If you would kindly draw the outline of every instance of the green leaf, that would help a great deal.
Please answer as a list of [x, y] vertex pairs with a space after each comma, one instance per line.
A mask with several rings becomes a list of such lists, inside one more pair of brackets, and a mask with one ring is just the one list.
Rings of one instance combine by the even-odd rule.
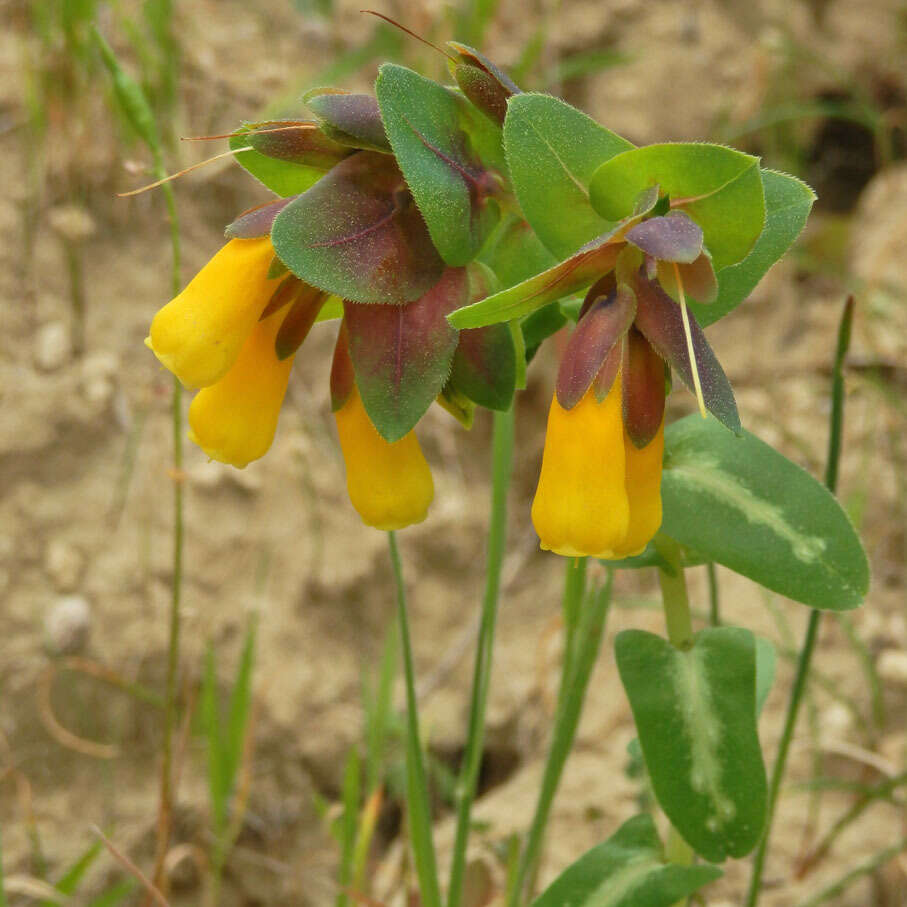
[[[255, 150], [249, 150], [236, 153], [233, 158], [255, 178], [278, 196], [284, 197], [303, 193], [325, 175], [323, 170], [267, 156]], [[256, 124], [243, 124], [237, 132], [229, 140], [230, 148], [235, 151], [249, 147], [249, 140], [246, 134], [252, 130]]]
[[532, 359], [543, 341], [554, 334], [567, 324], [567, 319], [564, 315], [558, 303], [551, 303], [528, 316], [519, 326], [523, 337], [523, 344], [527, 363]]
[[445, 262], [453, 266], [464, 265], [473, 259], [498, 221], [499, 207], [489, 196], [495, 184], [473, 151], [463, 125], [466, 103], [463, 98], [437, 83], [401, 66], [385, 63], [379, 70], [376, 91], [387, 135], [414, 199], [425, 220], [434, 243]]
[[[57, 891], [64, 895], [74, 895], [86, 874], [103, 850], [103, 841], [97, 840], [92, 844], [73, 862], [54, 886]], [[57, 902], [49, 900], [41, 901], [40, 907], [54, 907]]]
[[703, 230], [706, 245], [716, 272], [743, 259], [749, 252], [762, 232], [765, 221], [765, 204], [758, 159], [723, 146], [700, 143], [669, 143], [647, 146], [619, 154], [599, 167], [592, 178], [590, 188], [592, 204], [602, 217], [614, 220], [629, 215], [640, 192], [657, 184], [676, 207], [683, 201], [682, 208]]
[[[631, 143], [601, 126], [585, 114], [559, 99], [546, 95], [527, 93], [510, 98], [504, 128], [504, 145], [514, 187], [523, 212], [541, 240], [556, 257], [561, 258], [571, 255], [581, 246], [608, 229], [610, 223], [594, 209], [590, 200], [589, 184], [598, 167], [614, 156], [634, 147]], [[632, 201], [627, 211], [610, 220], [616, 220], [632, 211]]]
[[323, 179], [281, 211], [274, 222], [271, 234], [275, 252], [295, 275], [310, 285], [356, 302], [401, 304], [421, 297], [438, 281], [445, 266], [433, 246], [424, 221], [406, 187], [404, 178], [391, 155], [365, 151], [354, 154], [334, 167]]
[[501, 222], [481, 252], [479, 260], [486, 264], [495, 273], [501, 287], [511, 287], [553, 266], [557, 262], [542, 244], [528, 222], [514, 215], [507, 215]]
[[590, 850], [563, 872], [540, 897], [534, 901], [532, 907], [653, 907], [670, 907], [723, 874], [719, 867], [707, 865], [688, 866], [666, 863], [661, 843], [651, 816], [644, 814], [629, 819], [606, 841]]
[[698, 853], [714, 863], [748, 854], [762, 834], [766, 808], [766, 779], [756, 727], [756, 661], [754, 636], [747, 630], [721, 626], [700, 631], [689, 650], [681, 650], [659, 636], [640, 630], [625, 630], [617, 636], [615, 650], [618, 669], [632, 709], [641, 746], [656, 798], [675, 828]]
[[718, 276], [718, 297], [712, 304], [701, 305], [688, 301], [701, 326], [707, 326], [730, 312], [748, 296], [773, 264], [781, 258], [794, 242], [804, 227], [816, 196], [810, 187], [794, 177], [771, 170], [761, 170], [766, 208], [765, 226], [754, 247], [742, 261], [723, 270]]
[[756, 714], [758, 718], [761, 714], [775, 679], [776, 663], [776, 655], [774, 647], [770, 641], [762, 637], [755, 637], [756, 651]]
[[213, 645], [209, 643], [206, 650], [201, 693], [199, 706], [200, 718], [207, 745], [207, 762], [208, 784], [215, 832], [219, 837], [227, 826], [229, 803], [229, 781], [226, 771], [218, 696], [216, 657]]
[[114, 94], [117, 102], [130, 125], [153, 153], [156, 160], [160, 161], [161, 151], [160, 136], [154, 116], [145, 94], [140, 85], [122, 68], [113, 51], [96, 27], [92, 25], [92, 35], [104, 65], [112, 77]]
[[506, 411], [512, 403], [516, 379], [516, 356], [510, 327], [505, 323], [460, 332], [457, 347], [452, 361], [449, 382], [454, 388], [476, 404], [492, 410]]
[[249, 621], [230, 699], [225, 747], [225, 775], [231, 791], [233, 788], [245, 748], [252, 694], [252, 676], [257, 628], [257, 619], [254, 612]]
[[354, 746], [348, 754], [344, 774], [342, 789], [342, 801], [343, 809], [340, 819], [340, 833], [341, 859], [338, 871], [338, 882], [341, 889], [335, 902], [336, 907], [348, 907], [350, 902], [345, 890], [352, 880], [354, 853], [359, 816], [361, 777], [361, 764], [357, 750]]
[[859, 606], [868, 589], [869, 573], [866, 555], [851, 522], [833, 495], [808, 473], [747, 431], [738, 437], [726, 432], [717, 421], [693, 415], [674, 423], [667, 430], [662, 490], [664, 510], [663, 531], [688, 547], [778, 593], [819, 609], [844, 610]]

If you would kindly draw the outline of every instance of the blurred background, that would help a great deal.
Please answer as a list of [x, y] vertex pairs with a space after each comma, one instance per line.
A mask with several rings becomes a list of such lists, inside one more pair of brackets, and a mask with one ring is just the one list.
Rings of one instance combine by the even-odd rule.
[[[173, 172], [227, 148], [226, 142], [182, 143], [181, 137], [228, 133], [244, 119], [304, 109], [297, 98], [318, 84], [368, 90], [386, 58], [444, 79], [444, 58], [342, 0], [30, 0], [2, 0], [0, 39], [0, 805], [3, 870], [15, 885], [10, 903], [30, 903], [29, 879], [56, 883], [92, 845], [97, 824], [146, 871], [154, 859], [172, 546], [171, 482], [184, 481], [186, 502], [182, 704], [195, 703], [210, 644], [214, 693], [229, 695], [252, 614], [259, 614], [243, 780], [244, 807], [218, 902], [227, 905], [323, 905], [336, 897], [337, 847], [330, 834], [348, 752], [364, 739], [363, 679], [374, 676], [395, 611], [383, 534], [363, 527], [348, 502], [328, 397], [328, 371], [336, 326], [318, 324], [297, 358], [275, 445], [267, 457], [240, 471], [212, 462], [187, 444], [184, 475], [172, 475], [168, 376], [143, 344], [151, 316], [169, 297], [169, 228], [163, 195], [115, 196], [152, 180], [150, 156], [119, 113], [89, 31], [95, 23], [149, 96], [164, 136], [166, 165]], [[708, 332], [736, 390], [744, 425], [819, 476], [824, 468], [830, 373], [838, 318], [847, 293], [857, 296], [839, 493], [869, 549], [874, 582], [863, 610], [824, 621], [809, 700], [798, 729], [766, 874], [765, 905], [793, 905], [904, 835], [904, 778], [847, 824], [818, 861], [805, 857], [867, 790], [903, 773], [907, 759], [907, 609], [905, 605], [907, 466], [907, 5], [897, 0], [648, 0], [463, 0], [459, 3], [383, 2], [377, 8], [435, 43], [454, 38], [481, 48], [524, 88], [556, 93], [636, 143], [699, 139], [731, 143], [815, 186], [820, 199], [801, 241], [733, 315]], [[481, 905], [502, 879], [509, 836], [530, 822], [556, 694], [562, 560], [539, 551], [529, 518], [557, 357], [557, 337], [536, 358], [518, 403], [517, 455], [503, 596], [473, 856]], [[464, 747], [473, 643], [483, 580], [491, 420], [481, 413], [470, 433], [435, 406], [419, 427], [438, 490], [427, 522], [401, 534], [442, 863], [451, 846], [451, 783]], [[610, 654], [613, 634], [628, 626], [662, 630], [654, 575], [621, 573], [606, 643], [550, 827], [543, 882], [637, 811], [646, 793], [628, 746], [635, 732]], [[224, 224], [270, 195], [227, 157], [175, 183], [184, 248], [184, 283], [220, 247]], [[200, 904], [212, 834], [206, 737], [194, 718], [186, 724], [169, 872], [172, 904]], [[723, 613], [775, 641], [780, 672], [760, 726], [767, 759], [772, 761], [807, 610], [719, 569]], [[402, 755], [399, 723], [389, 718], [380, 771], [385, 788], [368, 871], [377, 903], [399, 888]], [[907, 856], [867, 872], [829, 903], [850, 906], [907, 904]], [[87, 905], [126, 877], [106, 853], [88, 863], [74, 902]], [[732, 861], [707, 896], [712, 907], [739, 904], [749, 875], [747, 861]], [[690, 571], [695, 608], [708, 608], [705, 567]], [[679, 391], [670, 401], [674, 416], [693, 411], [693, 398]], [[124, 886], [119, 903], [140, 903]]]

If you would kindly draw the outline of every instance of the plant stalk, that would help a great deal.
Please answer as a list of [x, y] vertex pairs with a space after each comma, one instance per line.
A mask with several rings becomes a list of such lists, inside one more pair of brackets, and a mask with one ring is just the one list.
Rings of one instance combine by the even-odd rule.
[[609, 569], [605, 581], [584, 608], [581, 608], [583, 589], [575, 577], [570, 581], [570, 571], [585, 572], [585, 559], [580, 559], [582, 563], [568, 562], [568, 579], [565, 590], [577, 596], [575, 600], [565, 603], [565, 614], [577, 614], [577, 620], [568, 638], [574, 638], [576, 651], [573, 657], [571, 674], [562, 676], [563, 689], [559, 697], [552, 738], [535, 812], [508, 901], [508, 907], [518, 907], [529, 882], [535, 876], [550, 812], [566, 761], [571, 752], [591, 674], [599, 653], [610, 603], [614, 572]]
[[[175, 375], [172, 382], [171, 413], [173, 453], [172, 467], [174, 528], [173, 532], [171, 595], [165, 695], [159, 809], [156, 854], [153, 881], [155, 887], [165, 891], [164, 865], [170, 839], [173, 807], [173, 741], [176, 713], [179, 667], [184, 536], [183, 501], [183, 443], [182, 386]], [[172, 297], [178, 295], [181, 288], [181, 252], [180, 229], [173, 189], [168, 183], [161, 187], [165, 197], [170, 225], [172, 257], [171, 282]], [[158, 152], [156, 168], [158, 178], [166, 175], [162, 158]]]
[[467, 741], [457, 788], [457, 821], [447, 900], [448, 907], [459, 907], [462, 896], [472, 805], [475, 797], [483, 751], [486, 708], [492, 673], [494, 640], [507, 528], [507, 497], [512, 471], [515, 413], [513, 404], [507, 412], [494, 412], [492, 463], [492, 496], [487, 548], [486, 582], [474, 668]]
[[692, 620], [684, 571], [679, 544], [673, 538], [660, 534], [655, 537], [655, 544], [658, 551], [671, 567], [673, 572], [660, 567], [658, 571], [667, 631], [669, 640], [676, 648], [686, 649], [693, 645]]
[[[769, 785], [765, 830], [755, 853], [746, 907], [756, 907], [761, 891], [762, 879], [777, 801], [786, 768], [787, 760], [802, 699], [807, 685], [813, 653], [815, 649], [822, 612], [814, 608], [810, 614], [803, 643], [801, 647], [782, 734]], [[830, 416], [828, 449], [825, 480], [826, 485], [833, 494], [836, 490], [843, 432], [844, 394], [844, 365], [850, 342], [854, 305], [854, 299], [851, 295], [845, 303], [839, 327], [832, 377], [832, 403]]]
[[406, 757], [407, 793], [406, 803], [409, 830], [418, 879], [422, 907], [442, 907], [433, 840], [430, 805], [420, 737], [414, 667], [402, 567], [394, 531], [388, 531], [390, 557], [393, 569], [397, 593], [398, 619], [407, 701], [407, 734]]

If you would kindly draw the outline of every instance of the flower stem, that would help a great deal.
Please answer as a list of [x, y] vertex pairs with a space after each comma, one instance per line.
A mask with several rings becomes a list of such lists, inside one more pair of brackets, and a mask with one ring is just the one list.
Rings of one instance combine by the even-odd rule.
[[559, 692], [559, 708], [560, 701], [569, 689], [569, 680], [572, 674], [575, 649], [576, 632], [583, 601], [586, 583], [587, 557], [570, 559], [566, 567], [562, 603], [562, 611], [564, 634], [562, 668]]
[[[155, 887], [162, 888], [164, 863], [169, 846], [173, 808], [173, 739], [176, 720], [176, 705], [178, 680], [181, 620], [182, 571], [184, 539], [183, 500], [183, 453], [182, 386], [174, 375], [171, 402], [173, 461], [172, 467], [174, 528], [173, 533], [171, 596], [165, 696], [160, 795], [155, 863], [153, 879]], [[170, 224], [172, 268], [171, 275], [171, 294], [176, 297], [181, 287], [180, 267], [181, 255], [180, 229], [172, 187], [168, 184], [163, 188]], [[158, 152], [156, 169], [160, 173], [164, 172], [163, 160]]]
[[655, 545], [658, 551], [671, 567], [673, 572], [659, 567], [659, 580], [661, 588], [668, 636], [670, 642], [678, 648], [687, 649], [693, 644], [693, 635], [691, 614], [679, 544], [673, 538], [660, 534], [655, 537]]
[[[810, 614], [804, 639], [799, 655], [796, 672], [778, 750], [769, 785], [765, 829], [754, 858], [746, 907], [756, 907], [761, 892], [762, 878], [778, 796], [786, 768], [787, 759], [802, 699], [807, 685], [813, 653], [815, 649], [822, 612], [814, 608]], [[846, 301], [840, 322], [832, 376], [832, 401], [829, 430], [829, 440], [825, 479], [826, 485], [833, 494], [836, 490], [843, 428], [844, 394], [844, 379], [843, 368], [850, 342], [854, 300], [852, 296]]]
[[709, 626], [714, 627], [721, 626], [720, 605], [720, 599], [717, 572], [715, 563], [710, 561], [706, 564], [709, 594]]
[[422, 907], [441, 907], [441, 899], [432, 833], [431, 817], [426, 776], [422, 754], [413, 659], [402, 567], [394, 531], [389, 531], [388, 536], [390, 557], [393, 569], [397, 593], [398, 619], [407, 701], [407, 725], [406, 758], [407, 793], [406, 802], [408, 823], [419, 886]]
[[514, 406], [507, 411], [494, 413], [492, 465], [492, 497], [487, 549], [486, 584], [475, 660], [467, 742], [456, 792], [457, 806], [457, 823], [447, 900], [448, 907], [458, 907], [461, 901], [471, 814], [483, 752], [485, 715], [492, 671], [494, 639], [507, 527], [507, 497], [512, 471], [514, 435]]
[[572, 749], [588, 685], [600, 648], [611, 598], [613, 571], [609, 570], [605, 581], [585, 607], [581, 607], [584, 586], [578, 581], [578, 575], [585, 576], [585, 558], [577, 562], [568, 562], [565, 592], [576, 597], [569, 602], [565, 601], [565, 615], [574, 613], [577, 617], [571, 636], [575, 643], [571, 673], [562, 675], [562, 689], [559, 696], [552, 738], [535, 812], [518, 868], [515, 882], [510, 891], [508, 907], [518, 907], [528, 882], [535, 876], [550, 812], [566, 761]]

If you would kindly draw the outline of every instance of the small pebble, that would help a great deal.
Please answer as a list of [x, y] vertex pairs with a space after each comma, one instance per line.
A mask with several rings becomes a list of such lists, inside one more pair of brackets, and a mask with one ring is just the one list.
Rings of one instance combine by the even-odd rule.
[[882, 680], [903, 686], [907, 686], [907, 652], [891, 649], [887, 649], [880, 654], [876, 662], [877, 672]]
[[45, 550], [44, 565], [45, 570], [59, 592], [72, 592], [78, 587], [84, 569], [85, 559], [83, 553], [75, 546], [65, 541], [57, 539], [50, 542]]
[[69, 332], [65, 324], [60, 321], [53, 321], [45, 324], [38, 330], [35, 340], [34, 358], [36, 364], [41, 370], [49, 372], [60, 368], [69, 360], [72, 350]]
[[833, 703], [822, 711], [820, 724], [824, 735], [831, 739], [846, 739], [853, 726], [853, 716], [849, 709], [841, 703]]
[[119, 366], [118, 360], [115, 354], [108, 352], [98, 352], [86, 356], [81, 364], [81, 386], [82, 394], [88, 402], [99, 406], [103, 406], [109, 403], [113, 395], [115, 387], [114, 378]]
[[91, 611], [89, 603], [83, 596], [70, 595], [58, 598], [47, 614], [45, 620], [45, 633], [48, 647], [55, 655], [71, 655], [83, 651], [87, 644], [91, 627]]

